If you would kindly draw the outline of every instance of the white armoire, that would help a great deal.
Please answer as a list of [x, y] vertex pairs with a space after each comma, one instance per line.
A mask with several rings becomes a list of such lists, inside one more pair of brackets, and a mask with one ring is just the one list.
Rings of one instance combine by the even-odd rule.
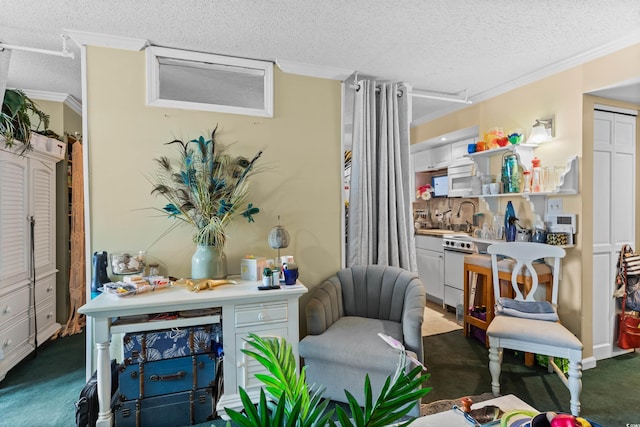
[[64, 157], [64, 143], [50, 138], [40, 139], [33, 145], [34, 149], [23, 155], [5, 148], [4, 140], [0, 138], [0, 204], [0, 382], [8, 371], [54, 334], [61, 327], [56, 321], [56, 289], [55, 236], [56, 229], [55, 214], [55, 197], [56, 163]]

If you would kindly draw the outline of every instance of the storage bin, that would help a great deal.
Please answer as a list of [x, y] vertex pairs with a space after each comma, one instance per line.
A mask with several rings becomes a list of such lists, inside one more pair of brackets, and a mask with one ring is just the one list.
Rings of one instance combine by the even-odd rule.
[[[470, 325], [470, 335], [479, 341], [483, 344], [487, 343], [486, 342], [486, 331], [474, 325]], [[471, 316], [486, 322], [486, 315], [487, 315], [486, 311], [482, 312], [478, 310], [474, 309], [469, 312]]]

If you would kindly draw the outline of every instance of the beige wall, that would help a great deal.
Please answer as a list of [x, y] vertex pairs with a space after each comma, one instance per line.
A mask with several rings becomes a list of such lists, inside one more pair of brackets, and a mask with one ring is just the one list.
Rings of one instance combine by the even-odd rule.
[[[64, 116], [63, 105], [61, 102], [35, 99], [34, 100], [39, 109], [49, 115], [49, 129], [61, 136], [64, 134]], [[38, 118], [32, 118], [32, 125], [36, 125]], [[41, 125], [39, 130], [44, 130], [44, 127]]]
[[67, 105], [63, 104], [63, 130], [73, 136], [77, 131], [82, 136], [82, 116], [74, 111], [74, 110]]
[[145, 53], [89, 46], [87, 57], [87, 89], [88, 127], [85, 143], [88, 153], [90, 223], [90, 251], [148, 250], [148, 257], [161, 263], [164, 272], [177, 277], [189, 277], [191, 257], [195, 249], [190, 228], [180, 227], [156, 242], [174, 221], [149, 208], [164, 206], [165, 201], [150, 195], [151, 185], [146, 178], [154, 170], [153, 159], [175, 151], [163, 144], [175, 138], [189, 139], [208, 134], [218, 123], [219, 142], [231, 145], [232, 154], [251, 156], [261, 149], [265, 151], [260, 163], [265, 170], [253, 179], [251, 201], [262, 210], [251, 225], [239, 219], [228, 230], [227, 256], [230, 274], [239, 274], [240, 259], [247, 254], [275, 257], [276, 251], [269, 248], [266, 238], [279, 217], [291, 235], [291, 246], [281, 254], [294, 256], [299, 266], [301, 281], [311, 287], [337, 271], [341, 264], [341, 169], [340, 123], [341, 82], [291, 75], [275, 70], [274, 96], [275, 100], [274, 118], [268, 118], [164, 108], [153, 108], [145, 106]]
[[[556, 117], [556, 136], [554, 140], [539, 147], [536, 152], [543, 165], [562, 165], [570, 155], [580, 156], [579, 178], [580, 182], [579, 195], [563, 197], [564, 211], [578, 214], [577, 246], [568, 250], [563, 265], [562, 285], [560, 289], [560, 313], [563, 323], [581, 338], [585, 346], [585, 357], [591, 356], [592, 340], [592, 282], [591, 277], [592, 239], [591, 235], [592, 219], [590, 207], [593, 203], [591, 178], [593, 169], [592, 156], [585, 151], [592, 149], [592, 112], [590, 121], [587, 109], [587, 102], [582, 100], [584, 93], [640, 77], [640, 43], [602, 58], [578, 66], [429, 122], [412, 129], [411, 143], [418, 143], [456, 130], [478, 125], [481, 135], [492, 127], [499, 126], [505, 129], [522, 128], [528, 133], [536, 118]], [[524, 199], [519, 199], [515, 206], [517, 214], [532, 218], [531, 210]], [[493, 171], [498, 174], [498, 161], [494, 160]], [[497, 211], [504, 211], [506, 199]], [[590, 100], [589, 109], [594, 104]]]

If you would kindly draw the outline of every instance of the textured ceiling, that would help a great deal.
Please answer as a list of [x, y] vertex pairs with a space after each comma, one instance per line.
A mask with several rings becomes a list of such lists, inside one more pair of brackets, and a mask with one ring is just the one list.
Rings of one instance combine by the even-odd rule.
[[[510, 0], [413, 0], [393, 2], [386, 0], [274, 0], [217, 1], [213, 0], [113, 0], [109, 1], [85, 0], [0, 0], [0, 42], [52, 50], [61, 50], [61, 36], [66, 29], [143, 39], [157, 45], [266, 60], [293, 62], [357, 72], [383, 80], [407, 81], [415, 88], [432, 92], [455, 93], [466, 90], [471, 101], [483, 99], [499, 90], [576, 57], [640, 42], [640, 0], [532, 0], [525, 2]], [[81, 101], [79, 49], [70, 43], [77, 56], [74, 60], [32, 53], [13, 51], [7, 85], [25, 89], [67, 93]], [[414, 98], [414, 119], [433, 116], [461, 105]]]

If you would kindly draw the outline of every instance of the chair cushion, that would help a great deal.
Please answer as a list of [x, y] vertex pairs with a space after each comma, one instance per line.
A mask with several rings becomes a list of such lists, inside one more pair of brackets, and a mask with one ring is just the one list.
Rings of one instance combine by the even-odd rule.
[[487, 328], [487, 335], [499, 338], [506, 338], [527, 341], [534, 343], [579, 350], [583, 350], [583, 345], [578, 338], [558, 322], [520, 318], [502, 315], [496, 315]]
[[351, 316], [341, 318], [332, 325], [322, 335], [307, 335], [299, 344], [299, 355], [304, 358], [317, 359], [336, 364], [336, 366], [368, 367], [370, 371], [387, 372], [387, 376], [392, 374], [398, 362], [399, 352], [388, 345], [376, 334], [380, 332], [391, 336], [401, 342], [403, 341], [401, 324], [396, 322], [383, 320]]

